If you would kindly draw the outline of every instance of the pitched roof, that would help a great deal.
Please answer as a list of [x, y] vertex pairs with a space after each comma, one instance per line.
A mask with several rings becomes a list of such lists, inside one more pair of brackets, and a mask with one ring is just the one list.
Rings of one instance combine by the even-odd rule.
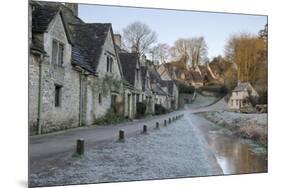
[[159, 95], [166, 95], [166, 94], [161, 87], [157, 84], [156, 85], [156, 86], [153, 90], [152, 88], [153, 92], [154, 92]]
[[[78, 17], [66, 6], [60, 3], [50, 2], [41, 2], [33, 1], [32, 4], [33, 9], [32, 14], [32, 33], [42, 33], [48, 30], [49, 25], [54, 17], [59, 13], [62, 19], [63, 24], [66, 32], [67, 37], [72, 45], [72, 62], [74, 65], [78, 65], [87, 70], [95, 74], [104, 43], [108, 34], [108, 32], [112, 31], [111, 24], [107, 23], [85, 23]], [[44, 51], [43, 46], [43, 41], [38, 41], [35, 37], [32, 41], [31, 48], [40, 51]]]
[[121, 64], [123, 72], [124, 77], [127, 82], [133, 86], [135, 85], [135, 71], [137, 66], [138, 60], [138, 53], [125, 53], [121, 52], [120, 54], [119, 52], [119, 57]]
[[254, 89], [249, 82], [241, 82], [243, 83], [238, 83], [238, 84], [234, 89], [233, 91], [252, 91], [250, 90]]
[[219, 74], [223, 73], [224, 69], [223, 68], [224, 65], [218, 61], [214, 61], [210, 63], [209, 62], [209, 66], [213, 72], [213, 73], [218, 74]]
[[145, 90], [145, 86], [147, 79], [146, 74], [147, 76], [147, 68], [148, 70], [147, 66], [142, 66], [140, 67], [141, 73], [142, 85], [142, 89]]
[[111, 25], [112, 24], [104, 23], [80, 23], [76, 24], [69, 24], [69, 26], [73, 40], [74, 45], [72, 49], [72, 60], [74, 64], [77, 64], [82, 66], [83, 67], [88, 69], [93, 72], [96, 72], [96, 70], [102, 50], [104, 44], [109, 31], [110, 31]]
[[150, 77], [150, 81], [155, 84], [155, 87], [153, 88], [152, 89], [153, 92], [159, 95], [166, 95], [166, 94], [162, 89], [160, 86], [161, 82], [161, 78], [159, 74], [156, 70], [154, 66], [152, 66], [148, 68], [149, 75]]
[[198, 82], [203, 81], [203, 80], [199, 72], [197, 71], [190, 71], [191, 75], [193, 81]]
[[156, 70], [154, 66], [150, 66], [152, 67], [148, 67], [150, 68], [148, 69], [150, 77], [152, 82], [156, 82], [160, 83], [161, 79], [160, 75], [159, 74]]
[[44, 32], [47, 30], [50, 23], [58, 12], [59, 12], [60, 8], [60, 4], [56, 3], [34, 2], [36, 1], [32, 2], [32, 31], [35, 32]]
[[162, 88], [163, 87], [167, 87], [168, 91], [167, 89], [169, 95], [172, 96], [173, 96], [174, 93], [173, 92], [174, 86], [175, 88], [174, 84], [175, 84], [173, 80], [162, 80], [161, 83]]
[[[54, 18], [57, 14], [60, 14], [62, 21], [66, 34], [68, 40], [72, 45], [72, 40], [71, 36], [69, 32], [68, 24], [71, 23], [84, 23], [81, 19], [74, 15], [72, 11], [67, 7], [60, 3], [52, 2], [43, 2], [33, 1], [31, 2], [32, 10], [32, 31], [34, 34], [39, 33], [43, 33], [47, 31], [50, 24]], [[39, 51], [45, 53], [43, 45], [43, 41], [41, 41], [33, 35], [31, 47], [31, 49]]]

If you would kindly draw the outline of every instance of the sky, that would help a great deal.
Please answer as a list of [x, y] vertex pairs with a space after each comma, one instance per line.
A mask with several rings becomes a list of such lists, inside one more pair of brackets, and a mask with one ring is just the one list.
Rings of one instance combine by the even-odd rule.
[[264, 28], [264, 26], [267, 22], [267, 17], [259, 15], [250, 15], [218, 13], [187, 11], [156, 9], [133, 8], [108, 6], [90, 5], [79, 5], [79, 16], [83, 21], [88, 22], [112, 23], [114, 33], [118, 32], [118, 33], [122, 34], [123, 29], [129, 24], [136, 21], [140, 21], [146, 24], [158, 34], [157, 41], [159, 43], [168, 43], [171, 47], [178, 38], [186, 38], [203, 36], [204, 37], [208, 47], [208, 56], [210, 59], [218, 55], [224, 55], [224, 48], [230, 36], [234, 34], [238, 34], [242, 32], [257, 34], [259, 30]]

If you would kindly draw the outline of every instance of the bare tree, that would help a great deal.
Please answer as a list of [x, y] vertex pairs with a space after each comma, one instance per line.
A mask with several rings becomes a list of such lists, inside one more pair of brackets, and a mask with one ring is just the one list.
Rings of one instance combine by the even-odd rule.
[[151, 49], [152, 57], [153, 59], [151, 60], [158, 62], [160, 64], [167, 62], [168, 59], [170, 54], [169, 53], [170, 46], [168, 44], [164, 43], [158, 43], [156, 46]]
[[183, 59], [186, 63], [190, 62], [191, 63], [193, 67], [198, 64], [203, 63], [207, 60], [207, 47], [204, 37], [196, 37], [192, 38], [181, 38], [176, 41], [175, 41], [174, 45], [171, 49], [172, 56], [176, 59]]
[[175, 59], [173, 60], [178, 60], [182, 59], [187, 65], [187, 63], [189, 59], [189, 44], [188, 39], [182, 38], [180, 38], [174, 42], [174, 46], [173, 47], [172, 46], [170, 50], [171, 56]]
[[204, 37], [194, 38], [196, 49], [196, 60], [194, 64], [196, 65], [204, 63], [208, 60], [207, 53], [207, 45], [205, 41]]
[[153, 31], [145, 24], [141, 22], [134, 22], [130, 24], [125, 28], [124, 27], [123, 32], [124, 44], [126, 48], [137, 52], [141, 55], [145, 54], [148, 50], [151, 45], [157, 41], [157, 34]]

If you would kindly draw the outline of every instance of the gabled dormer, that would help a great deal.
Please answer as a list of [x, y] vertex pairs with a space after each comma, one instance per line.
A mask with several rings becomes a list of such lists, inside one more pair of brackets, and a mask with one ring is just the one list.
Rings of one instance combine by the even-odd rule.
[[160, 76], [162, 80], [172, 80], [169, 72], [165, 66], [164, 64], [160, 64], [162, 65], [158, 65], [156, 68], [156, 69]]
[[108, 76], [118, 80], [122, 80], [122, 71], [118, 55], [116, 51], [115, 46], [113, 39], [113, 35], [112, 28], [111, 24], [107, 23], [80, 23], [78, 24], [70, 24], [70, 28], [74, 41], [73, 62], [79, 65], [81, 58], [85, 62], [87, 62], [80, 66], [83, 66], [96, 74], [101, 78]]
[[70, 65], [71, 59], [71, 55], [72, 41], [63, 18], [62, 8], [60, 4], [49, 4], [42, 2], [32, 2], [32, 39], [31, 50], [38, 50], [45, 53], [49, 58], [50, 64], [55, 66], [64, 67]]
[[133, 53], [121, 52], [120, 54], [119, 52], [120, 63], [121, 61], [122, 68], [124, 75], [125, 80], [132, 86], [136, 89], [140, 91], [142, 90], [142, 85], [141, 72], [141, 68], [138, 54], [137, 53]]

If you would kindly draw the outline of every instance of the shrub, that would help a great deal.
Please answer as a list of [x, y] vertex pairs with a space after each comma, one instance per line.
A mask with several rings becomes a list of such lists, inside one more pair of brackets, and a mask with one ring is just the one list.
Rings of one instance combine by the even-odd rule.
[[267, 127], [265, 126], [254, 124], [247, 124], [249, 125], [240, 126], [240, 128], [238, 130], [238, 134], [244, 138], [252, 139], [258, 141], [264, 145], [267, 145]]
[[176, 82], [176, 83], [178, 87], [179, 93], [185, 93], [190, 94], [194, 93], [195, 89], [195, 87], [193, 86], [189, 86], [184, 83], [177, 81]]
[[252, 106], [255, 107], [258, 102], [258, 98], [256, 97], [254, 97], [251, 95], [247, 97], [245, 102], [249, 101]]
[[96, 119], [95, 124], [100, 125], [104, 125], [115, 124], [125, 122], [127, 120], [123, 115], [119, 115], [115, 113], [114, 113], [112, 109], [111, 109], [106, 113], [107, 114], [101, 117]]
[[265, 92], [261, 92], [259, 97], [258, 100], [258, 104], [267, 104], [268, 102], [268, 100], [267, 91]]
[[227, 94], [228, 90], [224, 85], [208, 85], [200, 87], [197, 91], [200, 93], [204, 91], [209, 92], [215, 93], [221, 96], [223, 96]]

